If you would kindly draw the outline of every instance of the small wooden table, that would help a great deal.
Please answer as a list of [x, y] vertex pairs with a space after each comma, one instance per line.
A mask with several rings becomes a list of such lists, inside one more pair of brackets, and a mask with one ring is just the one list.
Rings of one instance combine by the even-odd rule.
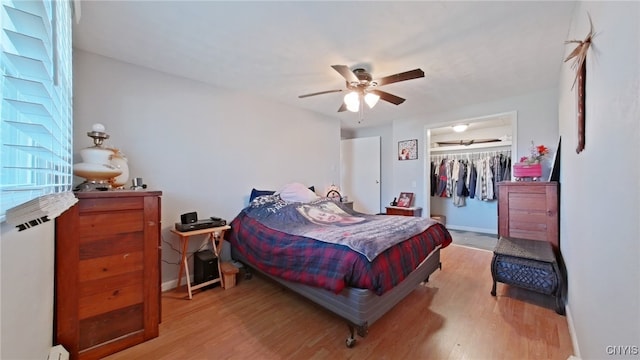
[[[186, 273], [187, 290], [189, 299], [192, 299], [192, 291], [219, 282], [222, 284], [222, 274], [219, 256], [219, 251], [216, 242], [216, 237], [223, 240], [225, 231], [230, 229], [229, 225], [217, 227], [183, 232], [173, 229], [169, 230], [179, 236], [181, 241], [181, 261], [178, 276], [177, 288], [180, 288], [183, 273]], [[189, 237], [205, 234], [211, 242], [213, 251], [217, 259], [218, 267], [218, 278], [214, 279], [192, 286], [190, 277], [187, 257]]]
[[389, 215], [415, 216], [420, 217], [422, 212], [422, 208], [420, 207], [409, 207], [387, 206], [386, 209], [386, 214]]

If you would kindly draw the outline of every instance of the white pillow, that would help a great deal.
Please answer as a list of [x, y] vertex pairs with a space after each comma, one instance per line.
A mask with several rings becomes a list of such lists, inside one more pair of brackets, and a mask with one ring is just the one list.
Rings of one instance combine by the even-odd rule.
[[313, 201], [319, 198], [318, 196], [306, 186], [300, 183], [291, 183], [284, 186], [280, 191], [276, 192], [276, 194], [279, 194], [281, 199], [287, 202], [300, 202], [305, 203]]

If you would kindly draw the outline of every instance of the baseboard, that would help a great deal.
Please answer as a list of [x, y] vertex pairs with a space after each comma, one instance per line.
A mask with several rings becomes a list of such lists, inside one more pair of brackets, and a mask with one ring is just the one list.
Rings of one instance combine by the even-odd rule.
[[[168, 281], [161, 283], [161, 290], [162, 292], [174, 289], [177, 287], [177, 280], [172, 280]], [[183, 277], [182, 281], [181, 282], [182, 284], [186, 284], [186, 277]]]
[[451, 230], [469, 231], [471, 232], [484, 233], [493, 235], [497, 235], [497, 229], [492, 229], [482, 228], [463, 226], [451, 224], [447, 224], [446, 227]]
[[565, 310], [568, 328], [572, 343], [574, 355], [567, 360], [577, 360], [581, 359], [579, 347], [574, 325], [573, 318], [570, 306], [567, 303], [565, 306]]

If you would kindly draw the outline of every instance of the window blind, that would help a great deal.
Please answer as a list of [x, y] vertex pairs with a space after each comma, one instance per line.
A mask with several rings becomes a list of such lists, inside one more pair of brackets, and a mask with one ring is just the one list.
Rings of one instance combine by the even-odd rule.
[[71, 191], [72, 181], [72, 70], [71, 6], [68, 1], [22, 0], [2, 0], [0, 19], [0, 38], [1, 96], [0, 111], [1, 117], [0, 140], [2, 154], [0, 161], [0, 221], [4, 221], [7, 210], [44, 195]]

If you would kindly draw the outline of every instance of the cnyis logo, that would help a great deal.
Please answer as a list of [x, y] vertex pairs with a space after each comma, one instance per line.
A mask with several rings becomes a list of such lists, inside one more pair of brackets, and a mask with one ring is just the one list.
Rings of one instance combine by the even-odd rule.
[[635, 356], [640, 355], [640, 347], [636, 345], [619, 345], [613, 346], [611, 345], [606, 347], [606, 353], [609, 355], [618, 355]]

